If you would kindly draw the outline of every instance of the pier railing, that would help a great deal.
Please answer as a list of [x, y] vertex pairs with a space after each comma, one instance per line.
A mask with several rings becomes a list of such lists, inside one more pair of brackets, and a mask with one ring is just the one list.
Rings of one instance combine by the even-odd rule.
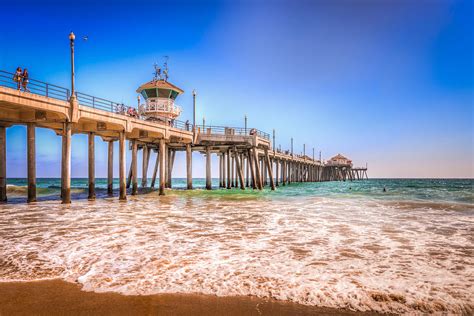
[[231, 135], [236, 135], [249, 136], [256, 135], [267, 140], [270, 140], [270, 136], [269, 134], [254, 128], [229, 127], [221, 126], [197, 125], [196, 124], [196, 128], [200, 133], [205, 134]]
[[[61, 100], [65, 101], [69, 100], [70, 94], [69, 89], [37, 80], [28, 78], [28, 82], [27, 89], [32, 93], [43, 96]], [[2, 86], [14, 89], [18, 89], [18, 83], [15, 79], [15, 74], [7, 71], [0, 70], [0, 86]], [[23, 90], [22, 85], [20, 81], [20, 89]]]
[[80, 92], [76, 92], [76, 97], [79, 103], [79, 104], [106, 111], [111, 112], [122, 114], [122, 109], [126, 109], [129, 108], [122, 103], [119, 103], [86, 94]]

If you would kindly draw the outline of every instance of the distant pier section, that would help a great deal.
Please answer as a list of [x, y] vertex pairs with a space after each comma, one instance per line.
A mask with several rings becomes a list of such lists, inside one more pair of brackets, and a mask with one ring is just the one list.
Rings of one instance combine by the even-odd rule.
[[[165, 194], [165, 188], [172, 188], [172, 173], [176, 151], [184, 151], [186, 156], [187, 189], [193, 189], [192, 174], [192, 151], [201, 152], [206, 158], [206, 189], [211, 189], [211, 155], [217, 155], [219, 163], [219, 187], [244, 189], [249, 188], [261, 190], [268, 185], [271, 189], [297, 182], [306, 182], [360, 180], [367, 178], [367, 168], [354, 168], [351, 161], [342, 155], [337, 155], [325, 163], [307, 155], [296, 155], [291, 151], [280, 151], [271, 140], [270, 135], [255, 128], [215, 126], [197, 125], [194, 117], [192, 122], [178, 120], [182, 110], [175, 102], [184, 91], [169, 82], [166, 68], [165, 76], [157, 72], [154, 79], [138, 87], [137, 107], [130, 107], [98, 97], [74, 91], [74, 79], [71, 90], [37, 80], [29, 79], [29, 92], [18, 90], [17, 85], [13, 80], [14, 74], [6, 71], [0, 71], [0, 202], [7, 202], [6, 171], [6, 128], [15, 125], [27, 125], [27, 154], [28, 202], [36, 202], [36, 140], [35, 131], [37, 127], [54, 130], [62, 140], [61, 169], [61, 198], [63, 203], [71, 203], [71, 139], [74, 134], [88, 134], [88, 177], [89, 199], [95, 199], [95, 147], [96, 135], [108, 144], [108, 194], [113, 195], [113, 166], [116, 159], [119, 167], [119, 198], [125, 201], [128, 187], [130, 195], [138, 194], [138, 187], [157, 187], [160, 194]], [[139, 185], [138, 176], [139, 162], [136, 155], [140, 149], [143, 153], [141, 162], [142, 178]], [[117, 160], [113, 155], [114, 141], [119, 143], [119, 155]], [[126, 150], [132, 150], [132, 157], [127, 173]], [[150, 183], [148, 183], [148, 171], [150, 163], [154, 164]], [[157, 152], [156, 161], [150, 161], [152, 151]], [[130, 147], [126, 148], [125, 140], [129, 140]], [[194, 103], [197, 96], [193, 90]]]

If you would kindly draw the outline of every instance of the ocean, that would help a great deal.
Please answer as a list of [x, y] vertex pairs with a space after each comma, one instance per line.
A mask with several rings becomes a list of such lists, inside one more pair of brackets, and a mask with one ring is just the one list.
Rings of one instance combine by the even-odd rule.
[[174, 188], [161, 197], [156, 191], [142, 190], [138, 196], [128, 196], [125, 203], [106, 195], [106, 179], [96, 179], [98, 199], [87, 201], [87, 179], [72, 179], [73, 203], [61, 206], [59, 198], [60, 179], [37, 179], [39, 203], [26, 204], [26, 179], [8, 179], [9, 204], [0, 205], [0, 282], [57, 279], [80, 283], [85, 291], [105, 292], [110, 291], [126, 294], [199, 293], [223, 296], [248, 295], [295, 302], [300, 304], [368, 311], [403, 313], [439, 312], [469, 314], [474, 311], [474, 179], [376, 179], [348, 182], [298, 183], [279, 187], [273, 192], [268, 189], [261, 191], [231, 189], [204, 190], [205, 179], [194, 179], [195, 191], [184, 190], [186, 179], [173, 179]]

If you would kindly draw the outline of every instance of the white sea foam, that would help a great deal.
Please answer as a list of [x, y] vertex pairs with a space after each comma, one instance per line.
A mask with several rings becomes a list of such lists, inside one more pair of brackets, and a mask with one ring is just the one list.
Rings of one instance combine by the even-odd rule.
[[113, 291], [126, 294], [181, 293], [200, 293], [224, 296], [237, 295], [253, 295], [297, 302], [302, 304], [397, 313], [446, 311], [453, 313], [471, 313], [474, 305], [473, 237], [474, 219], [472, 206], [466, 205], [465, 212], [413, 203], [402, 205], [359, 198], [345, 199], [304, 197], [292, 198], [248, 198], [237, 200], [184, 194], [159, 197], [154, 193], [131, 198], [124, 204], [114, 199], [100, 199], [94, 202], [76, 200], [70, 207], [55, 202], [46, 202], [30, 205], [0, 205], [0, 281], [45, 279], [59, 277], [72, 282], [80, 282], [87, 291]]

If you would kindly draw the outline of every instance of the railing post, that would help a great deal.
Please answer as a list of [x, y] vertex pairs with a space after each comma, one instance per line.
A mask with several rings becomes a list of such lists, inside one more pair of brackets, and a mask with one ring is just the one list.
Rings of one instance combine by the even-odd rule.
[[95, 108], [95, 98], [93, 95], [92, 100], [92, 107]]
[[48, 97], [48, 88], [49, 86], [46, 82], [46, 97]]

